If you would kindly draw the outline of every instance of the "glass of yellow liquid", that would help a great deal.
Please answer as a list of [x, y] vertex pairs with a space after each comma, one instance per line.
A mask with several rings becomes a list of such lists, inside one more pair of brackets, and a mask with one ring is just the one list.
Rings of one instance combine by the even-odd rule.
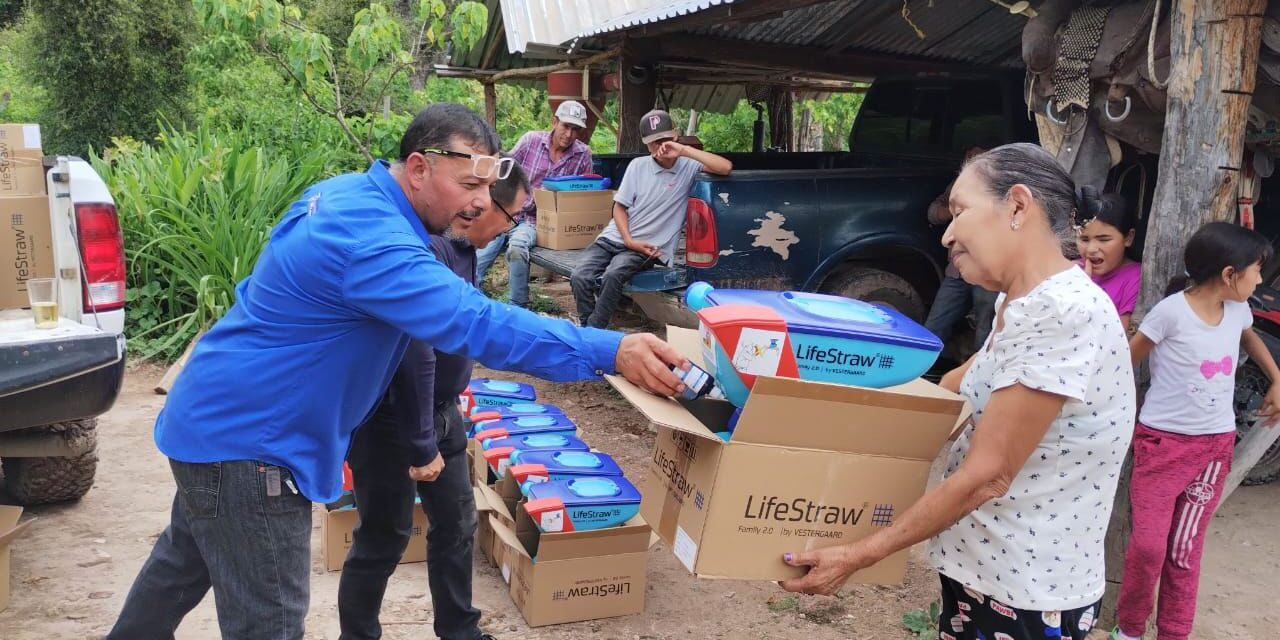
[[29, 299], [34, 316], [35, 326], [39, 329], [51, 329], [57, 327], [59, 317], [57, 299], [57, 281], [53, 278], [33, 278], [26, 281]]

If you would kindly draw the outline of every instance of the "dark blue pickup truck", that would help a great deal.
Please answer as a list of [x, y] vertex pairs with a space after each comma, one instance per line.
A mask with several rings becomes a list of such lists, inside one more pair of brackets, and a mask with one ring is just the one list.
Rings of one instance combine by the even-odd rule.
[[[878, 79], [871, 87], [850, 135], [850, 152], [788, 153], [727, 153], [735, 168], [731, 176], [700, 175], [691, 192], [683, 248], [673, 268], [657, 268], [637, 275], [627, 293], [654, 321], [691, 326], [694, 318], [681, 303], [679, 293], [690, 282], [706, 281], [720, 287], [828, 292], [890, 305], [913, 318], [923, 319], [940, 281], [947, 256], [940, 244], [941, 229], [928, 225], [926, 207], [952, 180], [965, 150], [976, 145], [987, 148], [1011, 141], [1036, 139], [1034, 125], [1028, 121], [1020, 94], [1022, 83], [1019, 75], [977, 76], [938, 76]], [[557, 273], [568, 274], [576, 262], [577, 252], [536, 248], [531, 260]], [[632, 155], [597, 156], [596, 170], [618, 182]]]

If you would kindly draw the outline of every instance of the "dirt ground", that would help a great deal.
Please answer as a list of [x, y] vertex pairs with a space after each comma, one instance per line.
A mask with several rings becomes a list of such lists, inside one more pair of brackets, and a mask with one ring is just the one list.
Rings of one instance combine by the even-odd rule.
[[[0, 614], [0, 636], [7, 639], [96, 638], [108, 631], [137, 572], [168, 517], [174, 487], [166, 463], [152, 442], [152, 424], [165, 399], [151, 391], [164, 371], [147, 365], [131, 367], [120, 399], [100, 423], [100, 465], [95, 488], [77, 504], [29, 509], [38, 520], [12, 550], [12, 606]], [[903, 612], [926, 607], [937, 597], [937, 579], [916, 553], [904, 585], [891, 587], [852, 587], [840, 598], [791, 597], [771, 584], [697, 580], [688, 574], [661, 543], [651, 550], [646, 611], [640, 615], [529, 630], [509, 599], [501, 575], [477, 557], [474, 601], [485, 614], [483, 627], [500, 638], [641, 639], [717, 638], [828, 639], [899, 639], [909, 637], [901, 623]], [[1270, 638], [1280, 619], [1274, 600], [1280, 584], [1280, 534], [1270, 528], [1280, 521], [1280, 485], [1242, 488], [1219, 510], [1209, 531], [1195, 639], [1209, 640]], [[583, 428], [596, 446], [614, 455], [633, 478], [643, 478], [654, 437], [640, 417], [606, 383], [550, 384], [536, 381], [541, 399], [562, 406]], [[382, 615], [388, 639], [433, 638], [424, 564], [401, 565], [392, 580]], [[339, 574], [327, 572], [321, 564], [318, 516], [313, 535], [312, 595], [307, 638], [337, 639], [336, 593]], [[212, 594], [188, 616], [176, 637], [201, 640], [219, 637]], [[556, 301], [567, 302], [562, 282], [546, 289]], [[528, 379], [503, 373], [504, 379]]]

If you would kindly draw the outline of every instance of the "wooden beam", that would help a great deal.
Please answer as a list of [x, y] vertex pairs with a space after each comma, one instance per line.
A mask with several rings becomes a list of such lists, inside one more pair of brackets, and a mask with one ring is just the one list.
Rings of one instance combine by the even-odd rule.
[[[1183, 249], [1189, 236], [1207, 221], [1233, 221], [1236, 215], [1236, 192], [1242, 158], [1245, 123], [1255, 83], [1263, 14], [1268, 0], [1219, 0], [1215, 2], [1171, 2], [1171, 55], [1166, 116], [1159, 168], [1159, 176], [1152, 203], [1143, 259], [1142, 290], [1134, 322], [1163, 297], [1163, 290], [1172, 277], [1183, 272]], [[1130, 528], [1129, 475], [1127, 463], [1117, 493], [1106, 545], [1108, 590], [1103, 602], [1105, 616], [1113, 616], [1118, 585], [1123, 576], [1123, 558]], [[1236, 451], [1235, 467], [1249, 468], [1241, 453], [1261, 453], [1280, 431], [1262, 428], [1256, 438], [1248, 438]], [[1108, 628], [1111, 622], [1103, 619], [1099, 627]]]
[[487, 47], [482, 59], [480, 66], [481, 69], [489, 69], [497, 52], [499, 46], [506, 42], [505, 30], [499, 25], [494, 37]]
[[506, 80], [522, 78], [540, 78], [556, 71], [572, 69], [578, 69], [612, 59], [620, 54], [621, 48], [616, 47], [587, 57], [546, 66], [511, 69], [493, 74], [489, 79], [493, 82], [500, 82]]
[[485, 82], [483, 88], [486, 120], [491, 127], [497, 128], [496, 119], [497, 100], [496, 91], [496, 85], [491, 82]]
[[747, 2], [736, 2], [708, 9], [684, 16], [642, 26], [631, 32], [634, 37], [652, 37], [697, 29], [710, 26], [751, 22], [776, 18], [786, 11], [834, 1], [835, 0], [755, 0]]
[[763, 67], [820, 73], [843, 77], [863, 77], [895, 73], [933, 72], [948, 71], [961, 72], [982, 70], [971, 65], [914, 59], [902, 56], [893, 56], [875, 53], [858, 53], [843, 55], [823, 55], [821, 51], [812, 47], [776, 45], [721, 38], [690, 38], [684, 39], [668, 38], [661, 43], [662, 58], [683, 58], [718, 62], [723, 65], [749, 64]]

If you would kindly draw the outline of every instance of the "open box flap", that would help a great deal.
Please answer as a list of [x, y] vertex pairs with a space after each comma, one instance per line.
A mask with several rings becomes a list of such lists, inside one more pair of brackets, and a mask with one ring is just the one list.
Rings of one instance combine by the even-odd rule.
[[[482, 496], [486, 503], [487, 509], [502, 520], [509, 523], [514, 523], [514, 519], [505, 502], [502, 498], [494, 489], [487, 485], [477, 485], [474, 489], [477, 494]], [[477, 507], [479, 510], [479, 500], [477, 500]]]
[[651, 422], [658, 425], [668, 427], [698, 437], [719, 442], [719, 438], [684, 406], [674, 400], [654, 395], [634, 385], [620, 376], [610, 375], [605, 378], [625, 399]]
[[761, 376], [757, 379], [731, 439], [737, 442], [918, 459], [933, 459], [966, 410], [965, 400], [926, 383], [888, 389], [875, 389], [792, 379]]
[[21, 507], [2, 505], [0, 509], [0, 549], [8, 545], [23, 534], [38, 518], [31, 518], [20, 524], [15, 524], [23, 511]]
[[491, 515], [489, 522], [496, 536], [508, 547], [512, 549], [520, 555], [526, 558], [531, 558], [513, 529], [496, 517]]

